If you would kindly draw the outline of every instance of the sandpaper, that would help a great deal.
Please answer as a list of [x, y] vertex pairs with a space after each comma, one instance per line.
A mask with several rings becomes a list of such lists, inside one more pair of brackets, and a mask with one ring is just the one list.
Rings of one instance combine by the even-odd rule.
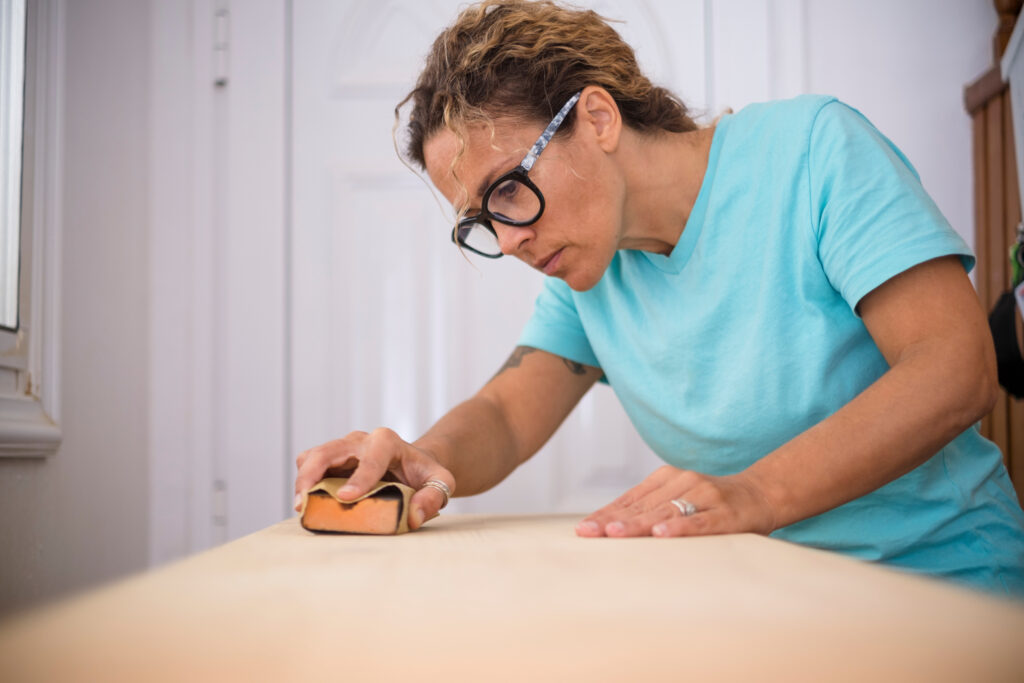
[[[380, 482], [363, 495], [353, 500], [343, 501], [337, 495], [337, 491], [348, 481], [348, 477], [329, 477], [323, 479], [302, 494], [300, 521], [304, 529], [316, 532], [387, 534], [401, 534], [410, 531], [408, 522], [411, 496], [416, 492], [413, 488], [399, 482], [385, 481]], [[311, 496], [317, 499], [311, 502]]]

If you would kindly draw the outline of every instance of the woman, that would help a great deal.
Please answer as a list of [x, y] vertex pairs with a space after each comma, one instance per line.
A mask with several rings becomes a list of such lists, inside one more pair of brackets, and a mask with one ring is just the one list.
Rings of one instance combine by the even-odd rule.
[[1024, 594], [1024, 518], [996, 448], [971, 427], [995, 402], [995, 361], [986, 319], [966, 274], [974, 258], [925, 193], [909, 161], [857, 111], [831, 98], [810, 96], [748, 107], [703, 129], [693, 123], [684, 105], [640, 74], [632, 50], [597, 15], [544, 3], [507, 0], [470, 6], [437, 38], [411, 99], [408, 152], [461, 215], [452, 237], [461, 247], [489, 256], [512, 255], [549, 276], [517, 348], [497, 375], [412, 444], [386, 429], [348, 434], [298, 456], [297, 494], [328, 473], [353, 470], [346, 495], [357, 498], [388, 473], [419, 489], [413, 499], [412, 529], [437, 514], [451, 492], [472, 496], [494, 486], [537, 451], [595, 382], [611, 384], [643, 438], [668, 464], [576, 526], [580, 537], [631, 537], [755, 532], [963, 581], [989, 590]]

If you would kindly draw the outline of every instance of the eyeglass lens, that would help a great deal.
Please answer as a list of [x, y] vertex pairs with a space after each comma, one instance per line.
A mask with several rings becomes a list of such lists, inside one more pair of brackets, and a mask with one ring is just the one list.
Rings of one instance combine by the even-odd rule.
[[501, 253], [500, 245], [495, 234], [483, 224], [475, 222], [459, 226], [457, 230], [458, 242], [464, 246], [482, 254], [495, 256]]
[[528, 186], [513, 178], [509, 178], [494, 188], [489, 195], [485, 209], [490, 214], [499, 221], [506, 219], [513, 222], [528, 222], [534, 220], [539, 214], [541, 210], [541, 201], [538, 195]]
[[[509, 178], [498, 185], [490, 192], [484, 211], [499, 222], [520, 223], [528, 223], [536, 219], [541, 211], [541, 199], [531, 187], [514, 178]], [[484, 224], [479, 222], [459, 225], [457, 232], [458, 241], [463, 245], [483, 254], [495, 256], [501, 254], [501, 249], [495, 233]]]

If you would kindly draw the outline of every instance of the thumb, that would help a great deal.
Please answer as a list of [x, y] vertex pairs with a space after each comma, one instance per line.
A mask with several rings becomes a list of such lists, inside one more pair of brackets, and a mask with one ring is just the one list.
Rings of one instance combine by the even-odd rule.
[[444, 469], [435, 470], [432, 476], [428, 476], [424, 482], [411, 498], [410, 523], [410, 529], [414, 530], [422, 526], [424, 522], [438, 516], [442, 507], [448, 503], [448, 494], [454, 491], [454, 477]]

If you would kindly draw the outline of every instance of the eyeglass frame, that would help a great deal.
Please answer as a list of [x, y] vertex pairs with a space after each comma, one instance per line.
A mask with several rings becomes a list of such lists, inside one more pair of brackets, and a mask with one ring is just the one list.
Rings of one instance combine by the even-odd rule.
[[[481, 256], [494, 259], [500, 258], [505, 254], [487, 254], [476, 249], [458, 239], [458, 231], [464, 226], [476, 223], [481, 225], [491, 232], [495, 239], [500, 242], [496, 231], [491, 223], [492, 219], [507, 226], [522, 227], [530, 225], [538, 221], [543, 214], [546, 205], [543, 193], [528, 177], [529, 172], [582, 94], [580, 90], [568, 100], [554, 117], [517, 167], [502, 175], [492, 182], [482, 196], [481, 209], [476, 215], [463, 217], [453, 228], [451, 238], [454, 243]], [[518, 181], [534, 192], [539, 200], [539, 208], [537, 213], [531, 220], [519, 221], [508, 218], [502, 219], [486, 209], [491, 193], [504, 182], [512, 179]]]

